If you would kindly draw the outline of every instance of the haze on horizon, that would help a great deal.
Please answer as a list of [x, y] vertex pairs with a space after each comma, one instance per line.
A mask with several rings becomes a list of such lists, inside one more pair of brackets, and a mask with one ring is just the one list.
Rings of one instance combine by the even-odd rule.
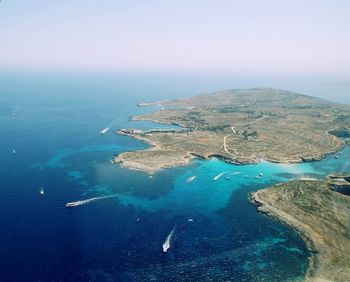
[[339, 74], [346, 78], [350, 73], [350, 1], [343, 0], [277, 1], [270, 0], [214, 1], [203, 0], [185, 1], [162, 1], [158, 0], [142, 1], [94, 1], [90, 0], [56, 1], [34, 0], [30, 1], [4, 0], [0, 2], [0, 69], [92, 69], [139, 70], [220, 71], [266, 73]]

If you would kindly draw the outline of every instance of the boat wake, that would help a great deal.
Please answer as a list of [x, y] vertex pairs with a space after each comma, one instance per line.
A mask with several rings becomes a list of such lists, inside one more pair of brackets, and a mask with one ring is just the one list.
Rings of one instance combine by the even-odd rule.
[[225, 174], [229, 172], [223, 172], [219, 174], [214, 177], [213, 180], [216, 181]]
[[168, 250], [171, 246], [172, 239], [175, 229], [175, 225], [169, 234], [166, 238], [166, 239], [162, 246], [163, 250], [164, 253], [168, 251]]
[[189, 183], [193, 182], [196, 178], [196, 176], [191, 176], [193, 177], [189, 177], [186, 181], [188, 183]]
[[[217, 175], [212, 179], [215, 181], [216, 181], [224, 175], [228, 173], [230, 174], [228, 175], [237, 175], [241, 173], [241, 172], [238, 171], [236, 172], [225, 171], [227, 172], [223, 172]], [[229, 179], [229, 178], [230, 177], [226, 178]]]
[[81, 200], [73, 202], [68, 202], [66, 205], [67, 208], [75, 207], [78, 206], [83, 205], [96, 201], [104, 199], [113, 197], [117, 197], [117, 195], [108, 195], [110, 196], [96, 197], [84, 200]]
[[108, 127], [105, 128], [100, 131], [100, 134], [102, 135], [108, 132], [110, 128]]

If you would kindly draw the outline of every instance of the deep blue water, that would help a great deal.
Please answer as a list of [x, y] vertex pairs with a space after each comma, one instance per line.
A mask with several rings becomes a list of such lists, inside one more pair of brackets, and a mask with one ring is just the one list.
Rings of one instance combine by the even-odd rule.
[[[145, 128], [163, 127], [149, 122], [131, 122], [128, 117], [151, 109], [136, 108], [136, 102], [189, 96], [216, 87], [220, 81], [210, 83], [197, 77], [191, 85], [177, 77], [173, 79], [125, 75], [80, 75], [72, 73], [62, 74], [3, 75], [0, 79], [0, 246], [0, 281], [248, 281], [295, 281], [305, 274], [309, 255], [303, 242], [293, 230], [257, 212], [247, 199], [247, 193], [279, 182], [304, 176], [320, 178], [331, 172], [349, 172], [350, 149], [345, 147], [339, 159], [330, 156], [320, 162], [291, 165], [264, 163], [252, 166], [233, 166], [214, 159], [208, 161], [196, 160], [190, 166], [165, 170], [153, 176], [121, 168], [109, 162], [114, 155], [124, 151], [146, 148], [146, 145], [124, 136], [116, 136], [110, 131], [104, 136], [99, 135], [100, 129], [109, 126], [113, 129], [124, 127]], [[106, 195], [116, 196], [69, 209], [64, 206], [68, 202]], [[165, 254], [161, 246], [172, 229], [174, 233], [170, 248]], [[223, 171], [240, 172], [214, 181], [214, 177]], [[224, 88], [236, 88], [227, 80]], [[41, 196], [38, 189], [45, 186], [45, 195]], [[261, 171], [265, 175], [259, 179], [255, 178]], [[193, 176], [197, 177], [191, 182], [186, 181]]]

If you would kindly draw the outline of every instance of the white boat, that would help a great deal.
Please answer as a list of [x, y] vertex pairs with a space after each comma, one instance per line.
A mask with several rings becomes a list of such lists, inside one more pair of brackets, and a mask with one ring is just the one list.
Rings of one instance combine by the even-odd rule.
[[102, 135], [108, 132], [110, 128], [108, 127], [103, 129], [100, 131], [100, 134]]
[[214, 177], [213, 180], [216, 181], [222, 176], [226, 173], [228, 172], [223, 172], [219, 174]]
[[189, 177], [186, 181], [188, 183], [189, 183], [193, 182], [196, 178], [196, 176], [191, 176], [193, 177]]
[[40, 195], [44, 195], [45, 194], [44, 189], [44, 187], [41, 187], [39, 191]]
[[87, 204], [92, 202], [108, 198], [117, 197], [117, 195], [110, 195], [108, 196], [96, 197], [84, 200], [80, 200], [73, 202], [68, 202], [66, 205], [67, 208], [74, 207]]
[[13, 155], [14, 154], [16, 154], [16, 152], [14, 148], [12, 150]]
[[261, 173], [260, 171], [259, 176], [261, 176], [262, 178], [263, 174], [262, 171]]
[[66, 207], [74, 207], [84, 204], [84, 201], [77, 201], [75, 202], [68, 202], [66, 205]]
[[163, 252], [167, 252], [168, 250], [171, 246], [171, 241], [175, 230], [175, 226], [171, 231], [169, 235], [167, 237], [163, 245], [162, 244]]

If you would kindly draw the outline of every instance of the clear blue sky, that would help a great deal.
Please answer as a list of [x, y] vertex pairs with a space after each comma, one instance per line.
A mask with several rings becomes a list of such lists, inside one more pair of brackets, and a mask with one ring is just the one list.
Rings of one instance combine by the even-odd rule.
[[134, 70], [181, 70], [265, 72], [306, 73], [333, 73], [350, 74], [350, 0], [292, 0], [288, 1], [278, 0], [235, 0], [176, 0], [172, 1], [162, 0], [62, 0], [58, 1], [42, 0], [1, 0], [0, 5], [0, 68], [69, 68]]

